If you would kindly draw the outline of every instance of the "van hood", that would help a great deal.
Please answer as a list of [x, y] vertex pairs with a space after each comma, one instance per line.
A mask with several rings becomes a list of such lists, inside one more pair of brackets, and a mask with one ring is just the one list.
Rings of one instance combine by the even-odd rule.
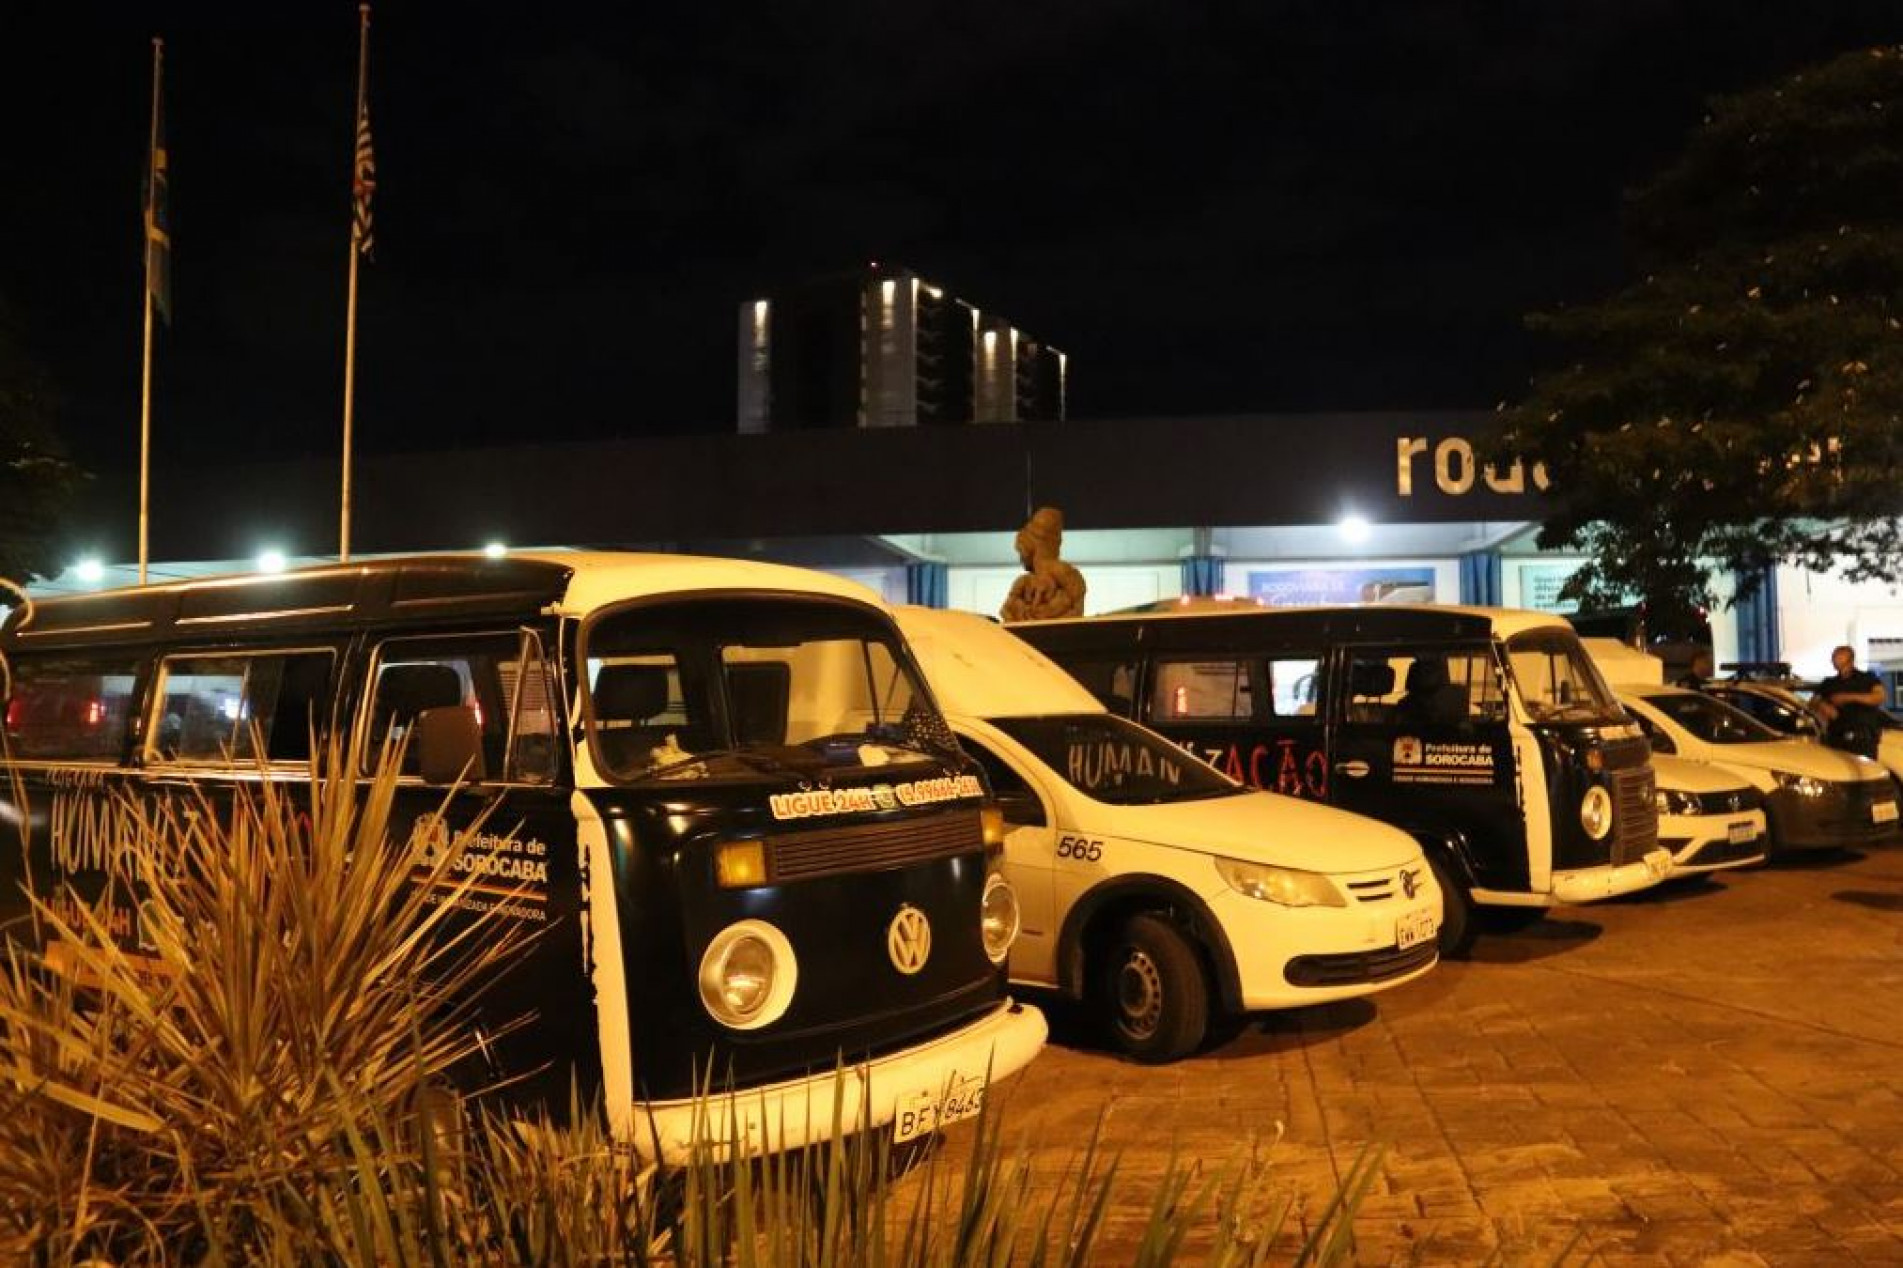
[[1887, 772], [1875, 762], [1810, 741], [1779, 740], [1710, 746], [1713, 760], [1728, 766], [1771, 772], [1775, 771], [1839, 782], [1887, 778]]
[[1152, 844], [1308, 871], [1346, 873], [1382, 870], [1422, 860], [1418, 844], [1404, 832], [1374, 819], [1295, 798], [1265, 792], [1251, 791], [1232, 796], [1155, 805], [1086, 807], [1082, 798], [1073, 798], [1073, 812], [1083, 830]]

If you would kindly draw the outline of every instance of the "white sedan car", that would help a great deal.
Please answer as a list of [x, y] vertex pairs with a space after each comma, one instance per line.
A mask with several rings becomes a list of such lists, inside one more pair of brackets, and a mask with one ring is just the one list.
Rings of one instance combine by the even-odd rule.
[[1701, 692], [1665, 686], [1629, 685], [1617, 689], [1622, 702], [1647, 733], [1655, 752], [1713, 764], [1745, 779], [1764, 795], [1772, 851], [1843, 848], [1891, 842], [1898, 833], [1898, 788], [1880, 764], [1818, 744], [1784, 737], [1740, 711]]
[[1659, 812], [1659, 842], [1673, 853], [1672, 878], [1742, 867], [1764, 860], [1768, 844], [1768, 826], [1763, 794], [1747, 780], [1718, 766], [1655, 752], [1652, 759], [1655, 778], [1655, 798]]

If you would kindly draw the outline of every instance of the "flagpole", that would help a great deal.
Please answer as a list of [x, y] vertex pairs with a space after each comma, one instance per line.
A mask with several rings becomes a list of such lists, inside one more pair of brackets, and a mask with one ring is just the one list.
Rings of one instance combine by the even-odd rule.
[[[361, 251], [360, 228], [353, 204], [349, 257], [342, 451], [342, 468], [339, 560], [347, 563], [350, 557], [356, 328], [359, 268]], [[357, 132], [365, 110], [367, 83], [369, 4], [363, 2], [360, 6], [360, 53], [356, 108], [353, 118], [353, 182], [355, 175], [355, 149]]]
[[144, 234], [143, 340], [141, 410], [140, 484], [138, 535], [138, 584], [145, 585], [148, 578], [149, 548], [149, 508], [152, 374], [154, 337], [153, 242], [155, 207], [159, 181], [158, 162], [160, 93], [163, 41], [155, 36], [153, 40], [152, 98]]

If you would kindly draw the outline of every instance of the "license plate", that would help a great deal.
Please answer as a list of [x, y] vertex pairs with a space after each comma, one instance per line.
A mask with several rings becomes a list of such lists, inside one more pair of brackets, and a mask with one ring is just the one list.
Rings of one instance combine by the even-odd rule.
[[1872, 822], [1883, 823], [1896, 821], [1898, 817], [1898, 805], [1893, 801], [1875, 802], [1871, 808]]
[[1427, 941], [1436, 935], [1438, 923], [1435, 912], [1428, 907], [1401, 916], [1396, 923], [1396, 949], [1406, 949]]
[[952, 1123], [976, 1116], [982, 1109], [986, 1081], [981, 1075], [952, 1082], [943, 1093], [926, 1091], [906, 1095], [898, 1102], [895, 1126], [895, 1143], [904, 1143], [930, 1133]]
[[1755, 840], [1759, 836], [1756, 824], [1750, 821], [1743, 821], [1730, 823], [1727, 830], [1728, 843], [1741, 844]]

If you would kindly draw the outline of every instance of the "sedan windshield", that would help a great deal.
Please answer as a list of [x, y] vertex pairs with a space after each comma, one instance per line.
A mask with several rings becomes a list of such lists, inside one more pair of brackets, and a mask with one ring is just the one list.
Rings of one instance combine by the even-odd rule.
[[1716, 744], [1750, 743], [1783, 739], [1782, 735], [1741, 711], [1723, 702], [1702, 694], [1675, 692], [1641, 697], [1645, 702], [1703, 741]]
[[1550, 628], [1525, 632], [1507, 640], [1508, 659], [1522, 704], [1534, 722], [1602, 723], [1610, 725], [1624, 723], [1627, 718], [1572, 630]]
[[756, 597], [691, 600], [612, 612], [590, 627], [584, 639], [591, 739], [600, 769], [616, 778], [752, 777], [774, 772], [804, 775], [905, 762], [960, 760], [954, 738], [924, 689], [896, 632], [873, 613], [851, 606], [801, 598]]
[[991, 719], [991, 723], [1019, 742], [1079, 791], [1096, 800], [1115, 805], [1156, 804], [1234, 795], [1246, 790], [1183, 749], [1140, 726], [1109, 714], [1081, 714], [1049, 717]]

